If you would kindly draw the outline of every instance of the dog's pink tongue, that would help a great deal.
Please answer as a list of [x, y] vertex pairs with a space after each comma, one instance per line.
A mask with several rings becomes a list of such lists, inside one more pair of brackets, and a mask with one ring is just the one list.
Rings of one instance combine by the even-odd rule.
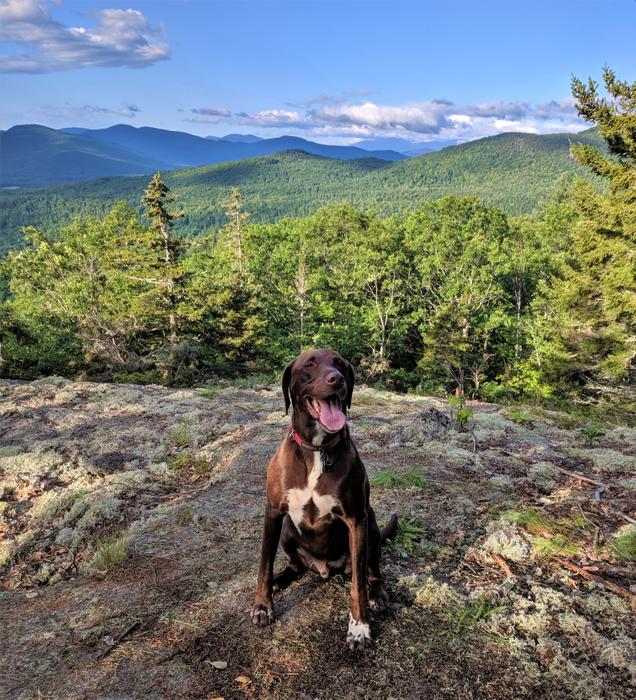
[[319, 400], [320, 406], [320, 416], [319, 420], [322, 426], [329, 432], [338, 432], [343, 428], [346, 422], [346, 417], [342, 410], [338, 406], [335, 401], [331, 402], [323, 400]]

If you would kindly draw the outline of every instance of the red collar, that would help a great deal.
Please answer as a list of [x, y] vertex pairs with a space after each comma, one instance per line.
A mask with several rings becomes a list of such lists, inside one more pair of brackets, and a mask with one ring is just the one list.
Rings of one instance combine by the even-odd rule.
[[315, 446], [304, 442], [293, 426], [290, 427], [289, 439], [295, 442], [301, 447], [307, 449], [314, 451], [320, 451], [334, 447], [341, 441], [341, 437], [342, 431], [339, 432], [331, 439], [319, 446]]

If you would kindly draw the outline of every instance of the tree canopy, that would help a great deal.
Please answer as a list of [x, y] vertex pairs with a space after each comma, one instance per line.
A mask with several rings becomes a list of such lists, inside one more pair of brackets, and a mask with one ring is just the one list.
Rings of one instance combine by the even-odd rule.
[[82, 216], [51, 236], [35, 228], [25, 229], [26, 248], [9, 253], [1, 268], [0, 367], [5, 376], [25, 378], [51, 373], [188, 384], [212, 376], [277, 370], [300, 350], [310, 346], [333, 346], [353, 361], [362, 379], [406, 390], [465, 393], [486, 398], [585, 399], [627, 394], [633, 379], [636, 329], [635, 259], [636, 225], [636, 85], [622, 82], [607, 68], [603, 76], [608, 97], [602, 97], [594, 80], [572, 82], [580, 116], [597, 125], [607, 145], [606, 153], [589, 145], [572, 145], [573, 156], [607, 185], [601, 190], [584, 181], [555, 183], [554, 192], [534, 214], [515, 217], [474, 197], [447, 196], [387, 218], [337, 202], [303, 218], [284, 218], [272, 224], [251, 223], [238, 188], [226, 189], [224, 225], [213, 233], [188, 240], [175, 234], [174, 223], [187, 212], [174, 211], [172, 192], [156, 173], [141, 198], [146, 222], [129, 206], [119, 203], [104, 217]]

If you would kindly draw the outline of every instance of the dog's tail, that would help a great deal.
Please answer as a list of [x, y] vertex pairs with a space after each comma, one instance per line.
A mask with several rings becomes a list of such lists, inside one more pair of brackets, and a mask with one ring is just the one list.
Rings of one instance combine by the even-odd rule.
[[381, 532], [381, 542], [384, 543], [387, 539], [391, 539], [395, 533], [397, 528], [398, 520], [398, 516], [395, 512], [390, 518], [387, 524]]

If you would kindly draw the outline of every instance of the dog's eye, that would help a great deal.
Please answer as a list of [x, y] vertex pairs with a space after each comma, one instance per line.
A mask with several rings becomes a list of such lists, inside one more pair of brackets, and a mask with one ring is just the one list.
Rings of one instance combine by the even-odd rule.
[[308, 369], [309, 368], [313, 368], [317, 366], [317, 365], [316, 361], [312, 359], [307, 362], [304, 367]]

